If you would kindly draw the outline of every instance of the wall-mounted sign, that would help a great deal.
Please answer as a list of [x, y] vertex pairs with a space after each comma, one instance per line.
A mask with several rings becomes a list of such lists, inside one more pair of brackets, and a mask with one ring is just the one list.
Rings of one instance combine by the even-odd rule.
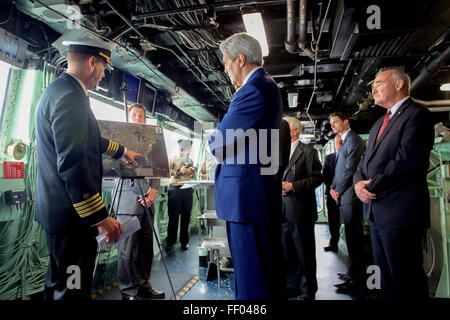
[[24, 163], [22, 162], [18, 162], [4, 161], [3, 164], [3, 175], [5, 179], [17, 179], [24, 178]]

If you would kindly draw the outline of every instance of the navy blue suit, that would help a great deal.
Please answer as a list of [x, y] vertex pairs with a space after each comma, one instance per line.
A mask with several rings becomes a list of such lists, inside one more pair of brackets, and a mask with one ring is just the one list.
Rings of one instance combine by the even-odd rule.
[[52, 234], [60, 234], [75, 233], [82, 229], [95, 225], [108, 217], [108, 213], [101, 198], [102, 170], [102, 154], [115, 158], [120, 158], [125, 148], [114, 142], [101, 137], [97, 122], [90, 108], [89, 98], [75, 78], [67, 73], [62, 73], [45, 91], [38, 102], [36, 112], [37, 174], [35, 214], [36, 219], [46, 232]]
[[[262, 139], [268, 150], [274, 149], [272, 160], [278, 162], [278, 136], [271, 135], [271, 129], [280, 129], [282, 110], [282, 103], [279, 90], [275, 82], [262, 68], [253, 73], [245, 85], [234, 94], [227, 113], [216, 129], [209, 143], [212, 152], [218, 160], [215, 176], [215, 197], [216, 209], [218, 217], [227, 221], [227, 232], [235, 273], [235, 291], [236, 299], [270, 299], [275, 297], [273, 289], [276, 285], [270, 281], [273, 270], [270, 251], [266, 236], [265, 224], [270, 223], [279, 212], [274, 212], [279, 206], [275, 198], [278, 194], [277, 177], [278, 163], [273, 174], [261, 174], [261, 170], [271, 165], [261, 162], [259, 157], [260, 139]], [[226, 139], [226, 129], [241, 129], [245, 132], [253, 132], [256, 137], [255, 144], [249, 144], [243, 136]], [[230, 148], [237, 148], [238, 152], [230, 153]], [[244, 156], [245, 161], [238, 161], [240, 156]], [[272, 145], [271, 140], [272, 136], [276, 139]], [[243, 141], [243, 148], [237, 147]], [[262, 136], [267, 131], [267, 139]]]
[[372, 245], [375, 264], [381, 268], [381, 288], [387, 299], [426, 298], [428, 295], [427, 281], [422, 266], [422, 238], [424, 234], [424, 230], [430, 226], [430, 213], [429, 194], [426, 177], [429, 164], [429, 158], [434, 140], [434, 130], [430, 111], [409, 98], [402, 104], [389, 121], [379, 140], [375, 140], [385, 117], [380, 118], [371, 129], [366, 151], [363, 155], [354, 176], [354, 183], [364, 180], [372, 179], [371, 183], [365, 188], [376, 195], [376, 200], [364, 205], [364, 219], [370, 220]]

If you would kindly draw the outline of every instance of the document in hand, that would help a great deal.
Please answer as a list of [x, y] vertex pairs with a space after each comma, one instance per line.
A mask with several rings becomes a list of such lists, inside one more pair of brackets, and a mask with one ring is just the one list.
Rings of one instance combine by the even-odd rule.
[[[120, 241], [125, 238], [129, 236], [140, 229], [141, 227], [139, 221], [136, 216], [133, 216], [122, 224], [122, 233], [119, 240]], [[109, 248], [114, 242], [106, 243], [106, 237], [102, 234], [98, 236], [97, 235], [96, 239], [99, 245], [102, 250]]]

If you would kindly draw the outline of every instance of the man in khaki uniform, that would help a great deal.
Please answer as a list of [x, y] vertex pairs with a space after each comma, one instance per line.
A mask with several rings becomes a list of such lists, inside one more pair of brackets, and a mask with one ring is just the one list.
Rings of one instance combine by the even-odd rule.
[[181, 216], [180, 231], [181, 250], [188, 250], [189, 236], [188, 230], [193, 198], [192, 196], [193, 192], [192, 188], [181, 189], [183, 181], [187, 181], [192, 180], [195, 176], [195, 171], [192, 160], [189, 157], [192, 147], [192, 141], [188, 140], [179, 140], [178, 143], [180, 150], [179, 155], [169, 161], [169, 165], [171, 173], [170, 185], [168, 193], [168, 214], [169, 216], [168, 231], [165, 250], [170, 251], [176, 243], [177, 237], [178, 224], [179, 216]]

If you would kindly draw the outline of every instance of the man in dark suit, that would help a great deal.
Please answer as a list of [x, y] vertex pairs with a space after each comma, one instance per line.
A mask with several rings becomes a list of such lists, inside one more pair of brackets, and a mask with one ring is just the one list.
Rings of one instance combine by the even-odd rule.
[[314, 229], [317, 218], [317, 206], [315, 194], [315, 189], [322, 183], [321, 166], [318, 156], [318, 152], [314, 148], [299, 141], [299, 136], [301, 129], [301, 124], [299, 120], [292, 117], [286, 118], [290, 126], [291, 144], [291, 156], [287, 167], [284, 172], [282, 185], [283, 205], [282, 239], [284, 255], [287, 266], [287, 291], [289, 296], [294, 296], [300, 294], [300, 299], [305, 300], [315, 299], [315, 294], [318, 289], [316, 274], [315, 238]]
[[[76, 299], [89, 299], [95, 261], [97, 243], [95, 238], [99, 231], [105, 235], [108, 243], [119, 239], [121, 232], [121, 224], [114, 219], [110, 218], [101, 197], [102, 169], [102, 154], [118, 159], [122, 157], [136, 165], [134, 157], [138, 155], [115, 142], [101, 138], [97, 122], [91, 110], [87, 90], [96, 88], [104, 74], [105, 66], [110, 63], [111, 51], [115, 44], [103, 41], [89, 33], [85, 38], [75, 41], [69, 41], [63, 44], [70, 46], [67, 53], [68, 69], [45, 90], [38, 103], [36, 113], [37, 174], [35, 218], [47, 233], [47, 242], [50, 258], [45, 281], [44, 298], [49, 300]], [[68, 270], [69, 266], [77, 266], [82, 285], [68, 288], [67, 279], [72, 274]]]
[[[278, 175], [280, 189], [282, 183], [284, 172], [289, 162], [291, 151], [291, 140], [290, 127], [288, 121], [282, 118], [279, 134], [279, 166]], [[282, 203], [281, 199], [279, 203]], [[280, 204], [280, 208], [283, 206]], [[281, 188], [280, 193], [281, 195]]]
[[[334, 177], [335, 169], [336, 152], [327, 155], [325, 158], [322, 171], [325, 187], [327, 213], [330, 236], [329, 244], [324, 247], [324, 251], [338, 251], [338, 244], [340, 236], [340, 216], [339, 209], [337, 205], [335, 200], [331, 197], [330, 192], [330, 188]], [[338, 150], [339, 142], [341, 139], [339, 135], [335, 135], [334, 142], [335, 140], [335, 147], [336, 151]]]
[[423, 269], [422, 240], [426, 230], [430, 225], [430, 203], [426, 176], [429, 163], [429, 157], [434, 141], [434, 130], [430, 111], [415, 102], [409, 96], [410, 78], [404, 71], [392, 69], [381, 72], [374, 81], [372, 91], [376, 104], [388, 109], [386, 115], [378, 120], [371, 129], [366, 151], [361, 159], [354, 177], [354, 188], [358, 197], [364, 204], [364, 218], [370, 221], [371, 240], [374, 262], [381, 270], [381, 289], [385, 299], [426, 299], [429, 293], [426, 276]]
[[[278, 148], [279, 138], [277, 134], [281, 124], [282, 104], [279, 88], [273, 79], [264, 71], [261, 47], [256, 39], [245, 33], [239, 33], [228, 38], [221, 43], [220, 47], [226, 72], [229, 76], [233, 85], [240, 87], [231, 100], [229, 108], [222, 121], [217, 127], [209, 143], [212, 152], [218, 160], [215, 176], [215, 196], [216, 210], [218, 217], [226, 221], [228, 240], [234, 267], [236, 299], [271, 299], [279, 297], [273, 278], [276, 269], [273, 265], [274, 255], [266, 237], [267, 223], [273, 223], [279, 213], [272, 211], [277, 209], [276, 199], [271, 197], [277, 193]], [[262, 152], [271, 157], [268, 162], [263, 159]], [[276, 239], [269, 235], [269, 239]]]
[[286, 288], [286, 265], [284, 259], [283, 247], [280, 240], [282, 236], [282, 210], [283, 206], [282, 199], [282, 180], [284, 172], [289, 162], [291, 142], [290, 135], [290, 128], [288, 122], [282, 118], [279, 133], [279, 166], [277, 174], [277, 192], [271, 197], [275, 200], [268, 202], [274, 205], [274, 207], [269, 209], [269, 219], [270, 223], [265, 224], [265, 233], [270, 252], [272, 252], [272, 275], [270, 278], [272, 291], [278, 293], [272, 298], [276, 299], [283, 300], [287, 299]]
[[341, 137], [342, 143], [336, 154], [335, 165], [335, 174], [330, 189], [330, 195], [337, 203], [345, 225], [345, 232], [346, 242], [349, 260], [349, 266], [345, 282], [337, 284], [337, 292], [344, 293], [352, 293], [357, 290], [361, 289], [365, 286], [364, 253], [364, 242], [362, 222], [362, 204], [356, 195], [353, 189], [353, 175], [357, 168], [360, 159], [365, 147], [364, 141], [359, 137], [357, 133], [350, 129], [349, 118], [346, 113], [337, 112], [330, 115], [330, 121], [333, 131]]
[[289, 122], [282, 118], [279, 133], [279, 168], [277, 174], [277, 192], [272, 197], [277, 200], [273, 202], [277, 206], [273, 209], [270, 209], [270, 213], [274, 216], [268, 218], [274, 222], [266, 224], [268, 237], [269, 246], [271, 246], [270, 250], [275, 254], [272, 260], [274, 273], [270, 280], [273, 281], [274, 291], [281, 293], [276, 298], [283, 300], [287, 299], [286, 286], [286, 267], [281, 239], [282, 235], [282, 212], [283, 208], [282, 195], [282, 181], [285, 170], [289, 162], [291, 142]]
[[[139, 220], [141, 229], [122, 240], [118, 242], [118, 268], [117, 272], [118, 284], [123, 300], [161, 299], [165, 297], [165, 293], [155, 290], [151, 285], [149, 281], [151, 274], [152, 261], [154, 256], [153, 247], [153, 229], [155, 210], [154, 203], [158, 195], [158, 191], [160, 184], [160, 179], [144, 179], [126, 179], [122, 181], [122, 187], [120, 191], [121, 180], [116, 179], [112, 194], [121, 195], [114, 198], [113, 208], [117, 214], [117, 220], [122, 224], [134, 216]], [[129, 120], [131, 123], [146, 124], [146, 114], [145, 107], [141, 104], [137, 103], [130, 106], [129, 111]], [[148, 215], [143, 205], [147, 206], [150, 215]], [[144, 199], [142, 199], [142, 193], [144, 193]]]

